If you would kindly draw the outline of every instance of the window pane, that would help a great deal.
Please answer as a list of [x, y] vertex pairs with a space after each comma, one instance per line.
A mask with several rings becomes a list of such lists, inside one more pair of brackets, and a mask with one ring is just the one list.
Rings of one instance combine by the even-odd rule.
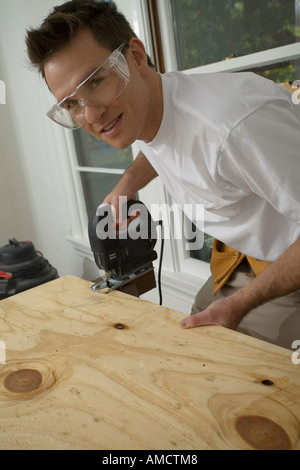
[[133, 161], [133, 157], [131, 148], [124, 149], [117, 149], [89, 134], [81, 129], [74, 132], [74, 136], [78, 159], [79, 166], [97, 167], [117, 169], [126, 169]]
[[290, 61], [285, 61], [278, 64], [273, 64], [269, 66], [266, 66], [258, 68], [251, 69], [251, 71], [260, 75], [277, 83], [288, 82], [292, 82], [297, 79], [300, 75], [300, 59], [296, 60]]
[[86, 172], [82, 172], [81, 177], [86, 206], [88, 214], [100, 204], [101, 204], [103, 200], [109, 193], [117, 183], [120, 179], [120, 175], [116, 175]]
[[[188, 256], [192, 258], [200, 260], [205, 262], [210, 263], [211, 255], [212, 251], [213, 237], [210, 236], [204, 233], [204, 241], [203, 246], [201, 249], [191, 250], [188, 251]], [[198, 232], [199, 234], [199, 230], [193, 225], [193, 232], [197, 233]], [[200, 236], [198, 236], [198, 239], [200, 239]]]
[[239, 1], [233, 0], [170, 0], [173, 18], [178, 66], [179, 71], [220, 61], [228, 57], [241, 56], [293, 43], [300, 39], [298, 11], [299, 7], [299, 0], [243, 0]]

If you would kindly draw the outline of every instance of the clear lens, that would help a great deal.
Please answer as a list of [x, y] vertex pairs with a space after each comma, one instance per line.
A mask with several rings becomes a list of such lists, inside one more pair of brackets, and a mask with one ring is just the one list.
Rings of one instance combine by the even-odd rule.
[[76, 129], [80, 127], [73, 118], [69, 111], [56, 105], [47, 113], [48, 117], [58, 124], [59, 124], [69, 129]]
[[130, 75], [127, 63], [125, 57], [120, 53], [121, 47], [113, 52], [106, 62], [87, 78], [74, 92], [59, 103], [52, 107], [47, 114], [52, 120], [66, 128], [75, 129], [82, 127], [86, 124], [85, 113], [85, 105], [94, 106], [107, 106], [113, 103], [119, 97], [126, 87], [129, 81]]

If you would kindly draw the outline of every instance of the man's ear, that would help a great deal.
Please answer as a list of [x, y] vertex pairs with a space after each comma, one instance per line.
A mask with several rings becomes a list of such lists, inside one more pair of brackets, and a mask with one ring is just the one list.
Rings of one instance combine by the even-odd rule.
[[144, 45], [138, 38], [131, 38], [129, 42], [128, 43], [128, 52], [130, 55], [132, 60], [135, 65], [140, 71], [141, 74], [143, 75], [147, 72], [148, 68], [148, 60]]

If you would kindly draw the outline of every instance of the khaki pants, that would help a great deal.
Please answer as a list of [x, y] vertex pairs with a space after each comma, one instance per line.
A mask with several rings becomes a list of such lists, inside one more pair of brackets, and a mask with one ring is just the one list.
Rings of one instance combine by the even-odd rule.
[[[271, 301], [253, 310], [243, 318], [237, 330], [243, 333], [286, 348], [291, 349], [294, 340], [300, 340], [300, 289], [289, 295]], [[192, 308], [191, 315], [206, 309], [213, 301], [229, 296], [248, 283], [254, 276], [253, 271], [245, 259], [231, 276], [227, 282], [215, 296], [213, 294], [213, 281], [211, 276], [206, 283], [200, 290], [196, 296]]]

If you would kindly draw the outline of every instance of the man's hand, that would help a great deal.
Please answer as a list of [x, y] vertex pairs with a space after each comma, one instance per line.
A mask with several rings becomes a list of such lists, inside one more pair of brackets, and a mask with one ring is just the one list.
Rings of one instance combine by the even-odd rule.
[[[116, 195], [115, 196], [113, 192], [107, 196], [106, 197], [100, 207], [110, 204], [113, 206], [113, 211], [112, 211], [116, 226], [119, 230], [126, 229], [128, 223], [128, 219], [124, 220], [122, 218], [122, 205], [126, 203], [130, 200], [134, 200], [136, 198], [136, 194], [134, 193], [128, 196], [129, 195]], [[135, 217], [129, 217], [130, 221]]]
[[226, 298], [215, 301], [205, 310], [196, 314], [186, 318], [180, 322], [180, 326], [184, 328], [191, 328], [204, 325], [222, 325], [231, 329], [236, 329], [244, 316], [253, 309], [273, 299], [283, 296], [300, 289], [300, 237], [275, 261], [267, 267], [264, 271], [242, 288], [230, 296]]
[[151, 165], [145, 156], [140, 152], [136, 159], [124, 173], [119, 181], [110, 194], [107, 195], [101, 205], [109, 204], [113, 205], [116, 224], [121, 224], [122, 220], [120, 206], [122, 206], [122, 202], [136, 199], [136, 193], [156, 177], [158, 176], [156, 172]]
[[184, 318], [179, 324], [183, 328], [192, 328], [200, 326], [209, 325], [221, 325], [228, 328], [235, 330], [238, 326], [243, 317], [244, 313], [242, 313], [239, 306], [232, 301], [231, 296], [226, 298], [214, 301], [210, 306], [203, 311]]

